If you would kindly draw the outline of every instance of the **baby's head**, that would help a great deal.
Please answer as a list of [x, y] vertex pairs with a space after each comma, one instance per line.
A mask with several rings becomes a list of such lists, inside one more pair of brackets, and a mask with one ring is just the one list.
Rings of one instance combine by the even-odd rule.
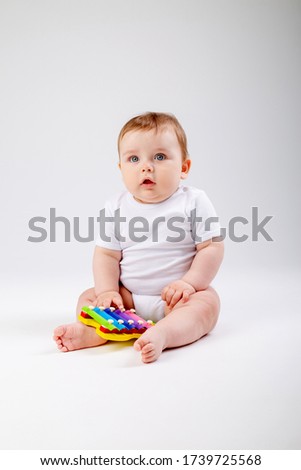
[[161, 202], [171, 196], [177, 189], [181, 179], [187, 178], [191, 163], [188, 155], [186, 135], [178, 120], [171, 114], [149, 112], [135, 117], [126, 123], [121, 130], [118, 138], [119, 164], [126, 187], [136, 200], [142, 203], [156, 203]]

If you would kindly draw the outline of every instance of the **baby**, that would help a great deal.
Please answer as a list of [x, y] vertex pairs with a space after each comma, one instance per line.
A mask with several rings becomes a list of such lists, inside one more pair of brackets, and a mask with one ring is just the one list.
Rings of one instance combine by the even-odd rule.
[[[192, 164], [188, 156], [186, 134], [174, 115], [160, 113], [147, 113], [135, 117], [124, 125], [118, 138], [119, 166], [126, 189], [107, 202], [105, 209], [105, 226], [97, 241], [93, 260], [94, 286], [81, 294], [77, 307], [78, 316], [82, 307], [92, 305], [107, 308], [111, 306], [129, 309], [134, 308], [139, 316], [156, 322], [155, 326], [148, 329], [134, 343], [135, 350], [140, 351], [143, 363], [156, 361], [164, 349], [182, 346], [196, 341], [211, 331], [217, 322], [220, 305], [218, 294], [210, 285], [220, 266], [223, 256], [223, 242], [219, 241], [220, 229], [213, 206], [204, 192], [193, 187], [180, 185], [181, 180], [186, 179]], [[60, 352], [102, 345], [107, 342], [95, 333], [95, 329], [78, 322], [55, 328], [54, 337]]]

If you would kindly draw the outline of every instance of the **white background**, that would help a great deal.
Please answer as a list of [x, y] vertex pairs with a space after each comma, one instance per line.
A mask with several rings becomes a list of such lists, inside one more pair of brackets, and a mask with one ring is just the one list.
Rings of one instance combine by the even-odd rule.
[[[300, 301], [298, 291], [300, 280], [300, 57], [300, 1], [168, 0], [0, 1], [1, 237], [1, 302], [2, 396], [1, 445], [5, 448], [140, 448], [300, 448], [301, 439], [296, 426], [300, 419], [300, 333]], [[57, 214], [69, 218], [80, 217], [81, 236], [87, 234], [89, 217], [96, 217], [106, 198], [121, 188], [116, 141], [119, 130], [129, 118], [146, 111], [173, 112], [186, 130], [193, 166], [187, 183], [205, 189], [215, 206], [225, 228], [233, 216], [242, 216], [251, 221], [251, 207], [259, 207], [259, 220], [270, 214], [273, 218], [266, 227], [274, 242], [268, 242], [260, 236], [258, 242], [233, 243], [227, 236], [225, 262], [214, 284], [222, 298], [221, 320], [213, 334], [192, 346], [164, 353], [158, 363], [144, 367], [131, 347], [115, 345], [63, 355], [56, 352], [50, 333], [57, 324], [72, 321], [78, 294], [92, 284], [91, 262], [94, 243], [65, 242], [62, 226], [57, 226], [57, 242], [30, 243], [28, 221], [37, 215], [48, 218], [44, 228], [49, 229], [49, 209], [55, 207]], [[116, 425], [125, 435], [123, 443], [115, 442]], [[250, 225], [238, 228], [237, 235], [252, 234]], [[119, 397], [126, 402], [124, 414], [118, 412]], [[107, 403], [114, 403], [113, 411], [107, 408]]]

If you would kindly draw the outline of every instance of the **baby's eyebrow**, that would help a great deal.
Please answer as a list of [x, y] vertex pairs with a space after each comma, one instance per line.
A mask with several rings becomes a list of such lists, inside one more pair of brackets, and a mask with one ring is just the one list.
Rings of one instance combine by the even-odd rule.
[[122, 156], [132, 155], [134, 154], [135, 156], [137, 152], [138, 154], [137, 150], [128, 150], [124, 152], [123, 151]]

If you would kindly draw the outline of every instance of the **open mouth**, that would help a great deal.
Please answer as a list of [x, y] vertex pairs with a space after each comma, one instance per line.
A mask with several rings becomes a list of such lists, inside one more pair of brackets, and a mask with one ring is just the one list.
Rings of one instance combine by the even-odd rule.
[[153, 185], [155, 184], [152, 180], [148, 179], [144, 179], [142, 182], [142, 185], [147, 185], [151, 186], [149, 185]]

